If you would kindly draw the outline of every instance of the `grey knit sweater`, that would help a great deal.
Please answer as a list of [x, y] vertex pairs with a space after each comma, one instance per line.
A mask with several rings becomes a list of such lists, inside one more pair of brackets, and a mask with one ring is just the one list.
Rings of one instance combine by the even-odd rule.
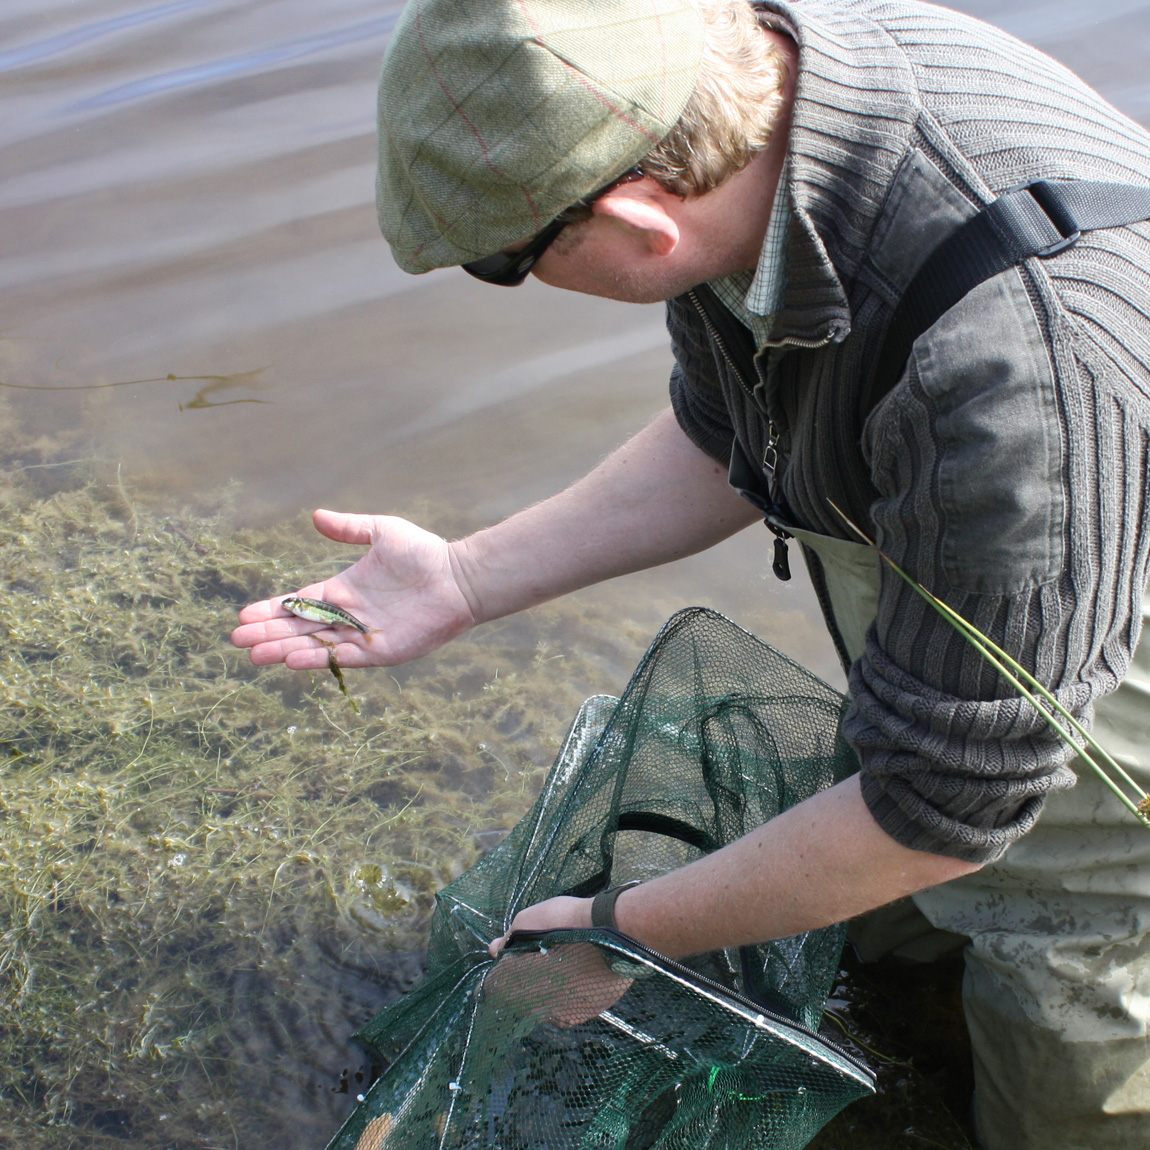
[[[769, 0], [765, 5], [800, 45], [800, 74], [790, 146], [793, 206], [787, 291], [771, 337], [739, 383], [687, 296], [668, 303], [677, 364], [671, 380], [672, 402], [684, 430], [708, 453], [726, 462], [736, 434], [753, 460], [763, 457], [769, 418], [779, 430], [785, 461], [780, 487], [796, 525], [848, 538], [828, 499], [873, 528], [890, 556], [1028, 665], [1077, 715], [1089, 721], [1093, 700], [1118, 686], [1139, 636], [1150, 539], [1150, 224], [1094, 232], [1053, 260], [1032, 260], [981, 285], [919, 340], [904, 378], [870, 415], [861, 409], [869, 369], [894, 303], [933, 244], [1003, 190], [1036, 177], [1150, 183], [1150, 137], [1054, 61], [991, 27], [941, 8], [902, 0]], [[849, 676], [852, 703], [844, 729], [860, 757], [863, 795], [881, 826], [907, 846], [981, 862], [993, 860], [1032, 826], [1050, 789], [1073, 783], [1064, 746], [939, 617], [886, 572], [876, 621]]]

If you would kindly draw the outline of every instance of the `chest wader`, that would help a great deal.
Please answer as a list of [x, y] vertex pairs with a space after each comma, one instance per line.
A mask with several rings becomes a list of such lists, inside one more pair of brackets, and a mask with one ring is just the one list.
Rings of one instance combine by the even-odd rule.
[[[965, 945], [964, 1009], [974, 1051], [976, 1127], [987, 1150], [1143, 1150], [1150, 1145], [1150, 835], [1087, 767], [1074, 759], [1077, 786], [1051, 795], [1035, 827], [997, 862], [974, 874], [924, 891], [855, 921], [851, 931], [865, 959], [893, 953], [925, 961]], [[1040, 183], [1008, 192], [964, 225], [928, 259], [897, 307], [878, 364], [869, 404], [871, 409], [900, 378], [913, 342], [976, 284], [1031, 256], [1050, 256], [1075, 241], [1081, 231], [1150, 218], [1150, 190], [1122, 185]], [[877, 612], [881, 559], [865, 545], [816, 534], [785, 523], [776, 504], [767, 513], [769, 527], [800, 542], [810, 567], [813, 552], [841, 649], [852, 663], [864, 651], [866, 630]], [[1150, 793], [1150, 645], [1145, 628], [1126, 677], [1117, 691], [1096, 703], [1094, 734], [1140, 785]], [[749, 497], [747, 459], [737, 444], [731, 483]], [[1143, 621], [1150, 617], [1150, 596], [1143, 604]]]

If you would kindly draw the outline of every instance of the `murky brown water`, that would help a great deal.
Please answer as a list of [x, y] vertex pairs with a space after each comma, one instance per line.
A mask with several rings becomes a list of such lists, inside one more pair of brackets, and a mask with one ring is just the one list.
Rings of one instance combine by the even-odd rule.
[[[577, 477], [664, 405], [669, 359], [659, 308], [627, 306], [561, 293], [532, 282], [510, 295], [448, 270], [413, 279], [398, 272], [376, 227], [373, 204], [374, 88], [380, 56], [399, 7], [393, 0], [167, 0], [5, 0], [0, 17], [0, 395], [28, 430], [24, 462], [37, 466], [81, 454], [117, 462], [128, 487], [180, 497], [239, 480], [243, 519], [267, 523], [318, 506], [374, 511], [423, 509], [430, 527], [458, 512], [470, 522], [491, 521]], [[594, 594], [653, 629], [677, 604], [712, 604], [833, 680], [842, 682], [803, 583], [783, 587], [768, 576], [766, 538], [755, 528], [711, 553]], [[1150, 123], [1150, 6], [1138, 0], [1107, 0], [1087, 6], [1065, 0], [969, 0], [952, 6], [1000, 24], [1066, 61], [1131, 116]], [[316, 1144], [315, 1125], [301, 1128], [299, 1147]]]

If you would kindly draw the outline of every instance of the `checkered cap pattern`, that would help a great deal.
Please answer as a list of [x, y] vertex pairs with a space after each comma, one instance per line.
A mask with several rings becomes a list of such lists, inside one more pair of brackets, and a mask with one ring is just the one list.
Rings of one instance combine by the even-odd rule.
[[703, 21], [693, 0], [409, 0], [385, 55], [379, 98], [379, 163], [377, 193], [380, 226], [403, 270], [416, 273], [478, 259], [531, 236], [568, 206], [634, 165], [673, 127], [691, 94], [702, 51]]

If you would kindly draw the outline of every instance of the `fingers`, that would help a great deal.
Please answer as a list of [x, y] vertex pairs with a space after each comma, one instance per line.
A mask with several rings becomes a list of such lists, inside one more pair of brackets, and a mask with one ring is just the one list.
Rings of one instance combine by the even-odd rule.
[[[281, 596], [248, 605], [239, 612], [239, 626], [232, 632], [231, 641], [236, 647], [249, 649], [252, 664], [262, 666], [282, 662], [292, 670], [314, 670], [327, 665], [328, 650], [320, 640], [337, 643], [336, 656], [342, 667], [355, 668], [389, 664], [396, 648], [374, 627], [365, 635], [348, 636], [344, 627], [334, 630], [326, 624], [303, 620], [284, 609]], [[371, 546], [378, 519], [374, 516], [317, 509], [313, 514], [313, 523], [321, 533], [335, 541]], [[362, 580], [355, 574], [363, 565], [363, 558], [348, 571], [325, 583], [315, 583], [294, 593], [301, 596], [341, 604], [351, 590], [351, 609], [361, 615], [365, 607], [357, 605], [364, 597], [354, 593]]]
[[[269, 616], [266, 602], [251, 605], [242, 611], [240, 617], [244, 622], [231, 633], [230, 640], [235, 647], [249, 649], [249, 658], [255, 666], [264, 666], [282, 662], [291, 670], [311, 670], [327, 668], [330, 644], [335, 643], [335, 655], [341, 667], [352, 668], [374, 665], [379, 661], [367, 649], [375, 636], [350, 636], [347, 629], [336, 631], [321, 624], [305, 621], [287, 613]], [[278, 601], [268, 601], [277, 606]]]
[[[238, 615], [241, 626], [233, 632], [233, 642], [236, 642], [236, 635], [249, 634], [260, 639], [265, 637], [263, 629], [268, 623], [285, 624], [294, 617], [281, 606], [279, 599], [256, 602], [242, 608]], [[249, 646], [253, 644], [240, 642], [237, 646]], [[272, 637], [269, 632], [268, 637]]]
[[372, 529], [374, 517], [369, 515], [346, 513], [317, 509], [313, 514], [313, 523], [320, 533], [333, 540], [351, 544], [370, 545], [372, 541]]
[[333, 631], [325, 630], [311, 635], [302, 635], [283, 640], [260, 643], [252, 647], [249, 653], [250, 661], [257, 666], [265, 666], [282, 662], [289, 670], [323, 670], [329, 666], [329, 657], [333, 652], [341, 669], [359, 668], [376, 665], [364, 650], [352, 642], [339, 642]]
[[280, 604], [279, 600], [265, 600], [244, 607], [239, 614], [240, 625], [231, 632], [230, 641], [238, 648], [255, 648], [261, 645], [277, 643], [302, 636], [319, 629], [315, 624], [308, 624], [287, 612]]
[[261, 625], [250, 625], [238, 628], [232, 633], [231, 642], [239, 648], [249, 648], [249, 658], [254, 665], [263, 666], [284, 662], [293, 669], [312, 669], [327, 665], [328, 650], [309, 634], [300, 634], [290, 630]]

